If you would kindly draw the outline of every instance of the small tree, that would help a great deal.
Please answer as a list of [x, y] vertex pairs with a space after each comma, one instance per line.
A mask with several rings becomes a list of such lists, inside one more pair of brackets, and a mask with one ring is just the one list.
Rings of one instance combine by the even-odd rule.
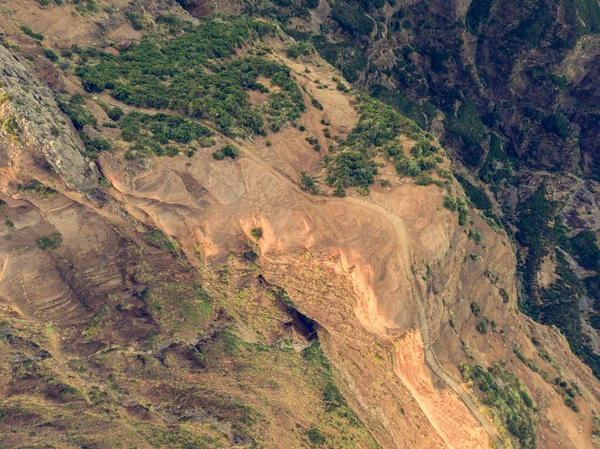
[[257, 240], [261, 239], [263, 235], [263, 231], [262, 227], [255, 227], [250, 230], [250, 232], [251, 236]]

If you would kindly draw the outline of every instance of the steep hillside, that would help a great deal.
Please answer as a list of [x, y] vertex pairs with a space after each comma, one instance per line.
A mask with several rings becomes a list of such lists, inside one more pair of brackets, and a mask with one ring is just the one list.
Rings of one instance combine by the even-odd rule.
[[[392, 1], [382, 0], [266, 1], [236, 2], [212, 2], [214, 12], [234, 12], [265, 16], [279, 22], [295, 40], [312, 44], [327, 61], [339, 68], [352, 85], [391, 105], [440, 138], [462, 175], [459, 180], [477, 207], [498, 219], [519, 242], [519, 270], [523, 279], [521, 309], [540, 322], [558, 326], [566, 336], [573, 351], [600, 376], [599, 334], [597, 272], [598, 257], [587, 254], [577, 242], [586, 240], [598, 256], [597, 230], [596, 215], [598, 124], [598, 88], [600, 7], [595, 0], [525, 1], [476, 0], [461, 2]], [[524, 207], [543, 183], [546, 194], [547, 221], [559, 223], [558, 232], [535, 233], [528, 237], [528, 217]], [[537, 278], [548, 278], [548, 268], [556, 281], [550, 285], [541, 285]], [[555, 252], [568, 253], [569, 264], [561, 263]], [[555, 262], [542, 269], [542, 262], [549, 258]]]
[[[253, 18], [195, 19], [174, 2], [94, 2], [39, 5], [36, 1], [23, 0], [7, 6], [0, 49], [0, 215], [1, 384], [0, 389], [0, 443], [3, 447], [186, 448], [190, 447], [467, 448], [495, 447], [592, 448], [598, 435], [598, 382], [555, 328], [539, 325], [518, 312], [516, 260], [511, 241], [494, 221], [476, 210], [450, 171], [450, 163], [438, 141], [396, 110], [350, 89], [345, 77], [306, 46], [290, 38], [275, 23]], [[197, 17], [234, 5], [227, 3], [179, 2]]]

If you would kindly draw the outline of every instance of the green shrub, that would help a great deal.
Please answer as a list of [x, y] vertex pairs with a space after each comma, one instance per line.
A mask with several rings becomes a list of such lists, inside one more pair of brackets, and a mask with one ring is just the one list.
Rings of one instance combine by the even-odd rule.
[[140, 30], [144, 28], [143, 20], [143, 16], [140, 13], [132, 11], [129, 11], [125, 13], [125, 18], [131, 23], [133, 28], [136, 30]]
[[319, 193], [319, 188], [315, 178], [306, 172], [302, 172], [299, 182], [300, 186], [303, 190], [308, 191], [314, 194]]
[[355, 152], [341, 152], [332, 157], [327, 163], [327, 172], [326, 181], [331, 186], [339, 186], [343, 187], [356, 186], [368, 186], [373, 183], [375, 175], [377, 174], [377, 169], [374, 162], [368, 159], [363, 153]]
[[41, 250], [46, 251], [55, 249], [59, 247], [62, 242], [62, 235], [57, 232], [46, 237], [46, 236], [36, 240], [36, 244]]
[[18, 123], [15, 117], [11, 117], [3, 121], [0, 121], [0, 124], [3, 130], [7, 133], [16, 137], [20, 136], [22, 132], [21, 128]]
[[477, 322], [476, 327], [477, 330], [482, 334], [487, 334], [488, 327], [489, 323], [489, 321], [487, 317], [484, 317], [481, 321]]
[[311, 99], [311, 104], [316, 108], [319, 110], [323, 110], [324, 109], [322, 105], [319, 101], [314, 98]]
[[79, 94], [74, 94], [68, 100], [66, 96], [61, 96], [57, 97], [57, 102], [59, 107], [70, 119], [73, 125], [77, 130], [81, 131], [85, 125], [90, 125], [94, 127], [97, 125], [97, 121], [93, 114], [85, 108], [85, 98]]
[[569, 122], [562, 113], [557, 112], [547, 117], [541, 122], [546, 132], [553, 133], [564, 139], [570, 135], [569, 126]]
[[239, 154], [239, 149], [233, 145], [229, 144], [219, 150], [212, 153], [213, 158], [217, 160], [222, 160], [226, 157], [228, 157], [232, 159], [235, 159]]
[[339, 23], [344, 30], [353, 34], [370, 35], [374, 28], [374, 21], [364, 13], [361, 9], [340, 4], [338, 1], [332, 6], [332, 18]]
[[43, 41], [45, 37], [43, 35], [32, 31], [29, 27], [25, 26], [21, 26], [21, 30], [27, 35], [33, 38], [34, 39], [41, 41]]
[[107, 113], [108, 117], [112, 120], [114, 121], [118, 121], [123, 117], [124, 113], [122, 109], [118, 107], [115, 107], [110, 109]]
[[577, 235], [570, 239], [570, 244], [576, 259], [585, 268], [591, 270], [600, 270], [600, 249], [598, 245], [598, 240], [595, 232], [589, 231], [580, 231]]
[[48, 59], [53, 62], [57, 62], [59, 59], [59, 57], [53, 50], [49, 49], [43, 49], [43, 55]]
[[250, 230], [250, 232], [251, 236], [257, 240], [261, 239], [263, 235], [263, 231], [262, 227], [255, 227]]
[[444, 195], [444, 200], [443, 204], [445, 208], [451, 211], [456, 211], [457, 209], [457, 205], [455, 200], [451, 197], [447, 195], [445, 197]]
[[536, 438], [533, 402], [525, 388], [514, 374], [502, 368], [499, 364], [495, 363], [486, 370], [478, 365], [469, 365], [463, 362], [459, 367], [464, 382], [472, 382], [473, 386], [483, 393], [482, 403], [491, 408], [492, 413], [505, 425], [507, 429], [519, 442], [521, 449], [536, 449]]
[[313, 48], [311, 44], [304, 42], [299, 42], [290, 45], [287, 49], [287, 56], [294, 59], [300, 56], [310, 56], [313, 52]]
[[[252, 56], [235, 58], [237, 50], [247, 43], [251, 43], [266, 30], [260, 21], [249, 19], [238, 19], [231, 22], [209, 20], [190, 31], [170, 39], [149, 38], [115, 56], [91, 50], [81, 52], [82, 64], [75, 70], [87, 92], [101, 92], [108, 89], [115, 99], [139, 108], [170, 109], [194, 119], [206, 119], [212, 121], [219, 130], [227, 135], [244, 137], [250, 134], [266, 135], [265, 117], [270, 123], [271, 129], [277, 130], [287, 123], [294, 123], [305, 109], [302, 93], [290, 75], [290, 69], [276, 62]], [[266, 101], [259, 109], [250, 104], [247, 91], [252, 89], [265, 90], [257, 81], [259, 75], [268, 78], [280, 90], [270, 92]]]

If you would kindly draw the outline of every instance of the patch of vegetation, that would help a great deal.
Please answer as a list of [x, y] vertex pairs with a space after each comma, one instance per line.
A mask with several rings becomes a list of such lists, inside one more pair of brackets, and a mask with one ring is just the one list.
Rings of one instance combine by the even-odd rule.
[[311, 37], [311, 41], [322, 57], [331, 64], [339, 68], [346, 79], [350, 82], [358, 81], [359, 73], [367, 67], [368, 63], [368, 59], [365, 51], [355, 45], [343, 43], [332, 42], [328, 41], [327, 37], [320, 35], [316, 35]]
[[155, 245], [168, 251], [176, 257], [180, 256], [180, 249], [179, 245], [177, 241], [170, 238], [159, 229], [155, 227], [155, 229], [145, 233], [144, 236], [146, 240]]
[[482, 145], [488, 135], [479, 115], [476, 105], [470, 101], [464, 101], [461, 105], [455, 115], [453, 114], [447, 114], [446, 131], [451, 136], [462, 141], [465, 161], [471, 165], [476, 166], [480, 163], [482, 154], [484, 153]]
[[[268, 33], [274, 32], [274, 26], [255, 20], [238, 19], [230, 22], [207, 21], [197, 28], [171, 39], [147, 38], [138, 45], [132, 46], [117, 56], [96, 52], [80, 52], [82, 63], [75, 69], [85, 89], [90, 92], [101, 92], [108, 89], [114, 98], [132, 106], [159, 109], [170, 109], [194, 119], [204, 119], [212, 121], [219, 130], [228, 136], [266, 135], [265, 118], [269, 123], [270, 130], [277, 131], [288, 122], [296, 122], [305, 108], [301, 91], [290, 76], [290, 70], [281, 64], [257, 57], [235, 58], [238, 50]], [[257, 82], [259, 76], [267, 77], [279, 90], [269, 92], [267, 101], [258, 108], [250, 104], [247, 90], [269, 91], [265, 86]]]
[[[420, 176], [424, 170], [434, 169], [438, 164], [433, 156], [437, 148], [431, 145], [421, 134], [419, 127], [411, 120], [403, 116], [392, 108], [374, 100], [366, 99], [358, 106], [359, 118], [354, 128], [345, 140], [341, 142], [334, 155], [325, 157], [326, 180], [329, 185], [339, 190], [350, 186], [367, 187], [374, 182], [377, 172], [377, 167], [373, 159], [377, 154], [383, 154], [393, 162], [400, 176]], [[416, 146], [419, 156], [415, 159], [408, 159], [395, 139], [402, 134], [420, 140]], [[427, 185], [434, 181], [429, 178], [418, 178], [422, 185]]]
[[17, 121], [15, 117], [10, 117], [4, 121], [0, 120], [0, 124], [3, 131], [12, 136], [17, 137], [21, 135], [22, 130]]
[[492, 210], [492, 206], [491, 202], [488, 197], [484, 191], [479, 189], [472, 184], [466, 179], [459, 174], [455, 174], [455, 178], [459, 181], [465, 192], [465, 193], [474, 206], [479, 209], [485, 213], [490, 214]]
[[585, 268], [591, 270], [600, 270], [600, 249], [598, 246], [598, 241], [596, 233], [591, 231], [582, 231], [570, 239], [570, 245], [577, 261]]
[[255, 227], [250, 230], [250, 234], [254, 239], [259, 240], [261, 239], [263, 235], [263, 231], [262, 227]]
[[40, 197], [45, 198], [51, 197], [53, 195], [58, 191], [54, 189], [44, 185], [37, 180], [33, 180], [21, 186], [19, 186], [19, 190], [24, 191], [22, 192], [32, 193]]
[[503, 149], [501, 141], [495, 133], [490, 134], [490, 148], [485, 161], [479, 172], [479, 176], [482, 181], [491, 185], [492, 190], [496, 189], [500, 186], [500, 182], [505, 179], [510, 179], [512, 176], [512, 169], [511, 162], [506, 153]]
[[436, 109], [434, 105], [427, 101], [425, 101], [421, 104], [413, 100], [403, 93], [390, 90], [387, 86], [375, 85], [371, 92], [371, 96], [395, 108], [401, 113], [415, 122], [421, 129], [426, 129], [431, 120], [436, 116]]
[[343, 188], [351, 186], [367, 186], [373, 183], [377, 170], [375, 163], [369, 159], [364, 153], [346, 151], [338, 154], [327, 163], [327, 174], [326, 181], [331, 186], [339, 186]]
[[222, 160], [228, 157], [231, 159], [235, 159], [239, 154], [239, 150], [235, 145], [229, 144], [212, 153], [212, 157], [217, 160]]
[[21, 30], [27, 35], [33, 38], [34, 39], [41, 41], [42, 41], [46, 38], [43, 35], [35, 32], [30, 28], [26, 26], [21, 26]]
[[45, 236], [40, 238], [36, 240], [36, 244], [40, 250], [47, 251], [52, 250], [57, 248], [61, 245], [62, 241], [62, 236], [59, 232], [55, 232], [49, 236]]
[[[167, 145], [177, 143], [186, 145], [204, 138], [215, 135], [210, 129], [190, 119], [180, 116], [160, 113], [152, 115], [135, 111], [122, 117], [119, 123], [124, 141], [133, 143], [132, 149], [145, 153], [153, 153], [157, 155], [174, 155], [169, 153]], [[120, 114], [111, 110], [111, 114], [116, 118]], [[176, 150], [175, 155], [180, 151]]]
[[147, 305], [152, 317], [165, 332], [173, 334], [183, 332], [197, 333], [213, 315], [212, 299], [200, 285], [191, 285], [181, 282], [168, 282], [151, 286], [143, 293], [142, 298]]
[[57, 62], [59, 59], [59, 57], [53, 50], [49, 49], [43, 49], [43, 55], [52, 62]]
[[569, 126], [569, 122], [562, 113], [557, 112], [547, 117], [541, 122], [546, 132], [553, 133], [565, 140], [570, 135]]
[[86, 102], [84, 97], [80, 94], [75, 93], [71, 97], [61, 96], [57, 97], [57, 102], [60, 109], [64, 113], [69, 117], [75, 128], [80, 132], [86, 124], [94, 127], [97, 125], [97, 121], [93, 114], [85, 107]]
[[370, 35], [374, 28], [374, 21], [360, 9], [353, 7], [344, 5], [337, 2], [332, 7], [332, 18], [339, 23], [342, 29], [352, 34], [363, 35]]
[[295, 59], [301, 56], [311, 56], [314, 50], [311, 44], [306, 42], [298, 42], [292, 44], [288, 46], [286, 52], [288, 57]]
[[476, 35], [478, 34], [480, 25], [488, 19], [491, 7], [494, 1], [495, 0], [474, 0], [469, 6], [466, 17], [466, 21], [467, 29], [472, 33]]
[[315, 178], [306, 172], [302, 172], [299, 182], [301, 189], [317, 195], [320, 191], [318, 183]]
[[550, 376], [547, 372], [539, 368], [537, 364], [534, 359], [529, 359], [521, 352], [516, 344], [513, 344], [513, 351], [519, 360], [524, 364], [533, 372], [537, 373], [541, 375], [543, 379], [548, 380]]
[[459, 367], [463, 380], [483, 393], [482, 403], [490, 408], [493, 414], [519, 443], [521, 448], [528, 449], [535, 449], [536, 445], [535, 419], [534, 414], [535, 410], [533, 402], [525, 388], [514, 374], [502, 368], [501, 364], [495, 363], [486, 370], [478, 365], [470, 365], [464, 362]]

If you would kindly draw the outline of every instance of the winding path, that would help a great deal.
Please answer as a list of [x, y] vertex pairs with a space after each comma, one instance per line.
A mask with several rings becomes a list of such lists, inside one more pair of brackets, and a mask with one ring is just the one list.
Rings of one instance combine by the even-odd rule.
[[411, 288], [417, 307], [419, 321], [425, 356], [425, 361], [429, 368], [455, 392], [473, 415], [477, 419], [493, 441], [498, 449], [505, 447], [498, 435], [496, 428], [491, 424], [481, 411], [468, 392], [443, 367], [434, 353], [430, 328], [425, 309], [425, 303], [421, 289], [416, 276], [411, 269], [414, 264], [414, 260], [410, 235], [402, 218], [388, 209], [369, 200], [353, 197], [338, 198], [314, 196], [302, 190], [296, 181], [287, 174], [274, 167], [253, 151], [246, 148], [241, 148], [243, 155], [259, 165], [279, 179], [289, 182], [294, 190], [312, 203], [322, 204], [335, 202], [350, 203], [370, 210], [383, 217], [392, 225], [398, 242], [398, 261], [402, 262], [408, 274], [407, 278], [411, 284]]

